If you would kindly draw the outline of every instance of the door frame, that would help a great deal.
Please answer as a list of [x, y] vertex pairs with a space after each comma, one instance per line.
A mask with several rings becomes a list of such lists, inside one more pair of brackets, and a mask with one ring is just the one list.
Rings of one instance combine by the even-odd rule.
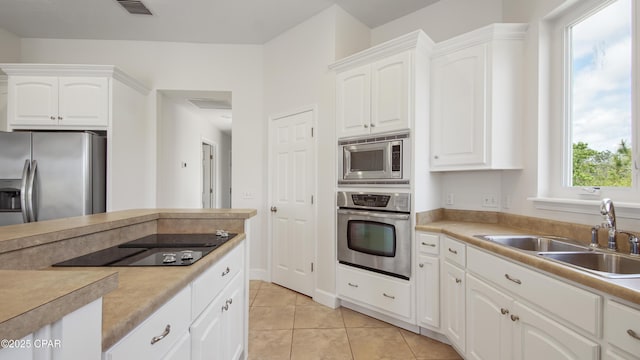
[[[203, 144], [211, 145], [214, 155], [212, 168], [214, 172], [213, 182], [214, 180], [214, 194], [215, 204], [212, 204], [212, 208], [220, 208], [220, 183], [219, 160], [219, 154], [218, 150], [219, 148], [217, 142], [208, 139], [202, 136], [199, 145], [201, 155], [202, 153]], [[200, 175], [199, 180], [200, 186], [200, 190], [203, 190], [203, 180], [204, 176], [202, 162], [201, 160], [199, 168]], [[201, 195], [200, 201], [202, 207], [202, 193]]]
[[313, 224], [312, 237], [312, 245], [313, 253], [311, 258], [314, 264], [314, 269], [312, 277], [312, 292], [315, 298], [317, 279], [317, 233], [318, 221], [317, 203], [318, 183], [317, 178], [318, 170], [317, 166], [318, 162], [317, 120], [318, 106], [314, 105], [307, 105], [284, 112], [275, 114], [268, 117], [267, 136], [267, 180], [267, 202], [263, 212], [268, 215], [267, 226], [267, 258], [266, 281], [272, 282], [272, 274], [273, 242], [272, 236], [273, 220], [270, 209], [273, 199], [273, 195], [271, 190], [273, 185], [273, 175], [272, 150], [273, 140], [271, 136], [273, 128], [274, 121], [287, 117], [310, 111], [312, 113], [311, 120], [311, 126], [314, 132], [312, 144], [314, 153], [311, 168], [314, 174], [315, 181], [312, 189], [314, 198], [312, 213]]

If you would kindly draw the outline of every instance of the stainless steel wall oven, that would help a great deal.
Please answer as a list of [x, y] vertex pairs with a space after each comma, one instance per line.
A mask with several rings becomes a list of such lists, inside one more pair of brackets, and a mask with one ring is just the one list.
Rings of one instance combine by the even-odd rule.
[[337, 193], [337, 214], [338, 232], [337, 236], [338, 260], [341, 263], [409, 280], [411, 273], [411, 244], [410, 193], [370, 193], [341, 191]]

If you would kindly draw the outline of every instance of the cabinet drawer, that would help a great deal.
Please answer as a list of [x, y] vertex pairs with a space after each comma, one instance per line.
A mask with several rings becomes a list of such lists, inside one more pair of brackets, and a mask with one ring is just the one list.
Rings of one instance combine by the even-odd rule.
[[468, 249], [467, 269], [500, 286], [511, 291], [522, 298], [582, 329], [595, 336], [599, 336], [601, 327], [602, 298], [595, 294], [526, 268], [483, 251], [470, 247]]
[[363, 270], [340, 265], [338, 268], [338, 284], [337, 288], [339, 297], [365, 304], [371, 307], [398, 315], [408, 319], [411, 315], [411, 289], [410, 282], [392, 278]]
[[443, 243], [443, 251], [445, 258], [453, 263], [458, 265], [462, 267], [466, 267], [466, 246], [465, 244], [445, 236]]
[[[106, 352], [105, 359], [109, 360], [144, 359], [159, 359], [163, 357], [184, 334], [188, 332], [189, 326], [191, 322], [190, 317], [190, 310], [191, 296], [190, 289], [188, 286], [170, 300]], [[152, 344], [154, 338], [159, 340]], [[159, 339], [162, 335], [166, 335]]]
[[618, 347], [632, 354], [640, 354], [640, 310], [629, 307], [613, 301], [607, 301], [605, 306], [604, 337], [609, 343]]
[[439, 254], [439, 235], [421, 232], [416, 232], [417, 248], [419, 252], [427, 254], [435, 254], [435, 255]]
[[238, 273], [244, 268], [244, 243], [241, 243], [218, 261], [212, 267], [197, 278], [192, 284], [192, 310], [191, 319], [194, 320], [231, 280]]

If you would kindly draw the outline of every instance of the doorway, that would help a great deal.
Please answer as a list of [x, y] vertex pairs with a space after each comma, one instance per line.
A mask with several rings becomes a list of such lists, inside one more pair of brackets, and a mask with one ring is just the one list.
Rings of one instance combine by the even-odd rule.
[[217, 150], [215, 145], [204, 142], [202, 142], [202, 208], [219, 208], [217, 200], [218, 199], [217, 192], [217, 177], [216, 156]]
[[315, 286], [314, 270], [316, 235], [316, 216], [314, 194], [316, 187], [316, 161], [313, 128], [315, 121], [315, 108], [270, 118], [269, 126], [270, 130], [269, 142], [270, 193], [271, 264], [271, 277], [273, 282], [312, 297]]

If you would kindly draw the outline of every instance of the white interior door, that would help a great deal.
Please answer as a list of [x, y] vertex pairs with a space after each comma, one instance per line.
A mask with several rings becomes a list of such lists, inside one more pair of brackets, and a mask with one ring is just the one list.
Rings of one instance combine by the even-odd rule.
[[312, 296], [314, 285], [314, 279], [312, 275], [315, 250], [315, 218], [313, 193], [315, 188], [315, 165], [314, 144], [312, 130], [314, 114], [311, 110], [273, 119], [270, 124], [271, 204], [271, 226], [272, 252], [271, 263], [272, 281], [301, 293]]
[[211, 145], [206, 143], [202, 143], [202, 172], [203, 176], [202, 183], [202, 200], [203, 208], [216, 208], [215, 189], [215, 148]]

